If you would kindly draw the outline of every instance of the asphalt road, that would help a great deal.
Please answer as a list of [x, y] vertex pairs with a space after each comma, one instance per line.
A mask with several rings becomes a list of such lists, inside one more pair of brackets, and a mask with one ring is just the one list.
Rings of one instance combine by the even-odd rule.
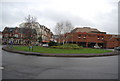
[[0, 81], [2, 78], [2, 46], [0, 44]]
[[4, 51], [2, 51], [2, 57], [3, 63], [2, 61], [4, 68], [2, 74], [2, 78], [5, 79], [118, 79], [118, 56], [114, 56], [100, 57], [84, 58], [76, 57], [43, 57], [37, 56], [23, 55], [19, 54], [11, 53]]

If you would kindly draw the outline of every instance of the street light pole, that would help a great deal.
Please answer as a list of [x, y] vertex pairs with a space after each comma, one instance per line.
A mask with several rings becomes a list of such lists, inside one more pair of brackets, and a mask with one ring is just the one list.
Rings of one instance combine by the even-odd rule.
[[72, 39], [72, 44], [73, 42], [73, 35], [71, 35]]

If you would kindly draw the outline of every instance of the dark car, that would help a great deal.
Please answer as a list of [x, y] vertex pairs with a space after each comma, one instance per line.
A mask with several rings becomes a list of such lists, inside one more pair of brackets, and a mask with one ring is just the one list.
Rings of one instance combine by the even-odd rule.
[[120, 45], [119, 47], [115, 47], [114, 50], [116, 50], [120, 51]]

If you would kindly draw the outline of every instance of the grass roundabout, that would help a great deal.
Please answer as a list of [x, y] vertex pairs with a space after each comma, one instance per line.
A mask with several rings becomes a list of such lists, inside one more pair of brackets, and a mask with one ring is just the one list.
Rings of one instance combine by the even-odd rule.
[[12, 50], [13, 48], [13, 50], [24, 51], [31, 52], [42, 53], [46, 53], [50, 54], [48, 53], [53, 54], [95, 54], [106, 53], [113, 52], [111, 50], [99, 49], [85, 48], [73, 49], [69, 49], [65, 48], [67, 49], [55, 48], [49, 48], [37, 46], [33, 46], [33, 50], [29, 50], [29, 46], [13, 46]]

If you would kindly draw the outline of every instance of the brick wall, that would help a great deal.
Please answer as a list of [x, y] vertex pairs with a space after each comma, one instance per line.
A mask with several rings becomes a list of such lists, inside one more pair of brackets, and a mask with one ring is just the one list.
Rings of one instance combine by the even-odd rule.
[[69, 44], [71, 42], [72, 43], [76, 43], [77, 44], [83, 42], [86, 44], [86, 47], [90, 46], [90, 43], [95, 43], [93, 45], [97, 43], [100, 45], [102, 45], [102, 47], [107, 48], [113, 48], [117, 46], [120, 46], [120, 41], [117, 40], [117, 38], [112, 38], [112, 35], [108, 34], [104, 34], [90, 33], [80, 32], [77, 32], [73, 33], [68, 33], [64, 35], [60, 38], [60, 42], [63, 43], [63, 41], [66, 42], [66, 40]]

